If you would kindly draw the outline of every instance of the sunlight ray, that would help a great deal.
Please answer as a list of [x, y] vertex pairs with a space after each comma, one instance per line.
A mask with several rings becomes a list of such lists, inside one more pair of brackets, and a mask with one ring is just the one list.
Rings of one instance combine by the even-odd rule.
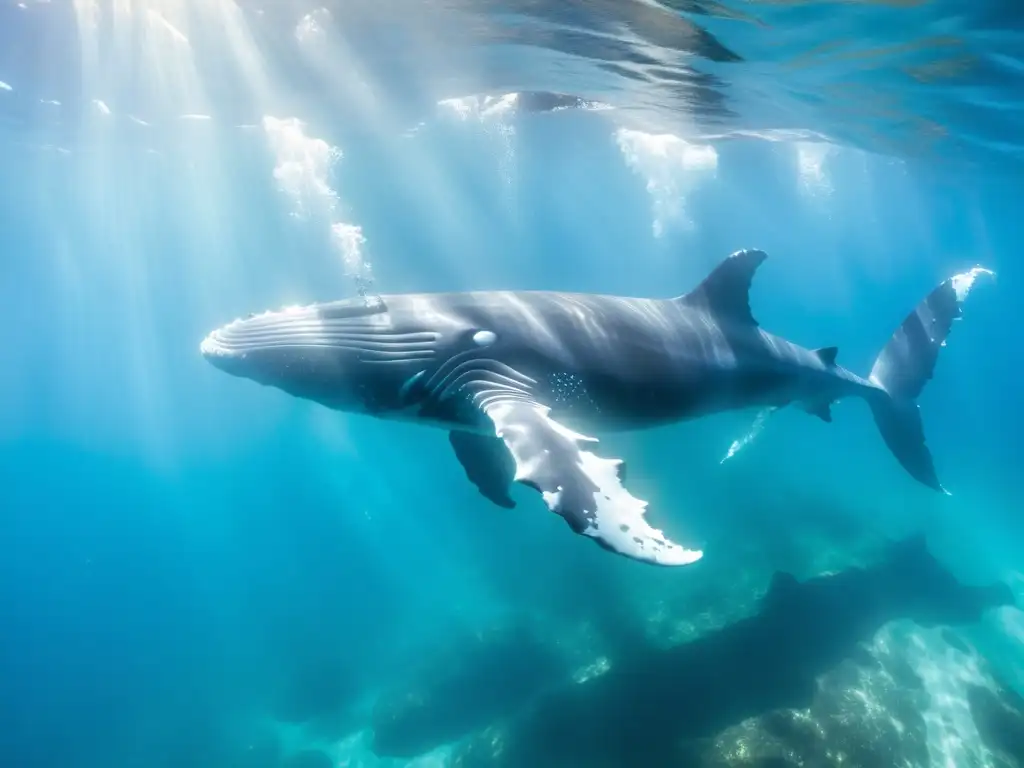
[[[210, 99], [208, 75], [198, 62], [196, 44], [212, 40], [226, 50], [225, 66], [239, 68], [252, 100], [269, 105], [276, 94], [241, 10], [230, 0], [110, 0], [76, 0], [74, 7], [80, 40], [82, 92], [93, 106], [83, 121], [82, 148], [75, 165], [82, 189], [90, 190], [82, 200], [97, 237], [107, 245], [100, 265], [93, 254], [75, 252], [71, 258], [90, 261], [92, 275], [103, 270], [129, 300], [120, 309], [129, 320], [123, 324], [128, 354], [124, 373], [132, 379], [136, 431], [151, 456], [167, 459], [172, 451], [172, 425], [161, 414], [168, 413], [160, 366], [168, 351], [149, 309], [155, 296], [154, 270], [183, 270], [191, 299], [198, 307], [212, 307], [226, 285], [237, 283], [242, 272], [231, 230], [229, 175], [238, 154], [234, 151], [236, 130], [216, 118], [220, 107]], [[159, 264], [160, 255], [145, 251], [148, 233], [156, 223], [178, 233], [185, 252], [180, 263]], [[179, 183], [162, 184], [157, 181], [174, 171]], [[85, 265], [64, 271], [69, 277], [82, 274]]]
[[[338, 34], [327, 10], [321, 9], [302, 18], [297, 25], [295, 33], [303, 60], [322, 82], [331, 82], [335, 88], [330, 98], [365, 124], [376, 126], [382, 140], [389, 134], [398, 134], [401, 124], [394, 111], [376, 95], [379, 89], [344, 37]], [[452, 247], [452, 240], [466, 239], [469, 226], [456, 212], [467, 210], [468, 201], [459, 199], [449, 173], [432, 153], [421, 150], [419, 145], [405, 138], [399, 148], [403, 173], [408, 178], [418, 179], [419, 186], [430, 191], [431, 198], [436, 202], [430, 222], [439, 255], [446, 259], [446, 267], [462, 279], [479, 279], [473, 274], [484, 268], [480, 260], [461, 258], [461, 249]], [[338, 244], [353, 244], [349, 238]]]

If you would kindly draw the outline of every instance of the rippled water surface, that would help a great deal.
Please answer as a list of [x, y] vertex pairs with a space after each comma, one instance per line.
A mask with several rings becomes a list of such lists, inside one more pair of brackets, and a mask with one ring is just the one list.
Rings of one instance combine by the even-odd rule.
[[799, 133], [898, 155], [931, 157], [946, 162], [1019, 161], [1024, 87], [1023, 10], [1012, 1], [914, 0], [823, 2], [657, 2], [653, 0], [569, 0], [562, 2], [384, 0], [316, 3], [209, 0], [84, 0], [53, 2], [5, 0], [0, 9], [5, 44], [0, 52], [0, 70], [14, 91], [1, 95], [0, 114], [20, 126], [63, 121], [67, 133], [68, 116], [99, 97], [118, 114], [160, 124], [183, 114], [207, 114], [238, 123], [255, 123], [271, 100], [310, 98], [325, 118], [373, 121], [383, 111], [397, 123], [421, 119], [438, 100], [475, 94], [520, 91], [564, 92], [614, 105], [624, 123], [691, 136], [760, 134], [777, 138]]

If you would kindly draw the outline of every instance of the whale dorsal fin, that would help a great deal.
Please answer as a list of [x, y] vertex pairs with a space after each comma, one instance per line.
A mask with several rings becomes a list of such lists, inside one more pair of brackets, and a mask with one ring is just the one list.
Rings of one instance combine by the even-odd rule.
[[713, 270], [695, 290], [676, 299], [680, 302], [701, 308], [708, 312], [721, 318], [756, 326], [758, 325], [751, 312], [749, 301], [749, 292], [754, 273], [767, 256], [765, 252], [758, 250], [741, 250], [730, 255]]
[[834, 366], [836, 362], [838, 347], [825, 347], [814, 350], [815, 353], [822, 362], [827, 366]]

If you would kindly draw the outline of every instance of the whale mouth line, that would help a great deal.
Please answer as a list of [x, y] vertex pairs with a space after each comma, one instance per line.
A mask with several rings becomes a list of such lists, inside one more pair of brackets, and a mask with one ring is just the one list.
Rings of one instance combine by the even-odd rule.
[[350, 340], [328, 339], [289, 340], [285, 339], [243, 343], [226, 343], [215, 334], [211, 334], [200, 343], [200, 352], [206, 357], [220, 357], [243, 356], [253, 352], [272, 350], [332, 349], [367, 354], [389, 354], [404, 357], [433, 357], [435, 353], [433, 344], [395, 344], [375, 342], [354, 343]]
[[234, 321], [211, 332], [200, 344], [200, 353], [209, 360], [243, 359], [253, 353], [313, 350], [332, 350], [354, 354], [363, 359], [381, 361], [433, 358], [441, 334], [431, 331], [396, 331], [391, 329], [380, 314], [371, 317], [361, 314], [346, 316], [336, 313], [326, 315], [315, 307], [268, 313]]
[[416, 352], [433, 353], [438, 338], [437, 334], [428, 333], [412, 334], [354, 334], [313, 332], [291, 333], [228, 334], [219, 329], [210, 334], [201, 342], [200, 349], [203, 355], [233, 355], [269, 349], [291, 349], [314, 348], [341, 349], [370, 352]]

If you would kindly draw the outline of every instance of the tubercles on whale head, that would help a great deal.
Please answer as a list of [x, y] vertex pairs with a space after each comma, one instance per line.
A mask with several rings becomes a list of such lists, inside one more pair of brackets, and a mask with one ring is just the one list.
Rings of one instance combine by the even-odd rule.
[[358, 330], [339, 320], [333, 321], [326, 319], [319, 305], [290, 306], [237, 319], [211, 332], [200, 344], [201, 354], [220, 371], [279, 389], [291, 395], [320, 402], [331, 407], [345, 409], [358, 406], [352, 361], [354, 357], [346, 347], [346, 340], [358, 334]]
[[213, 365], [226, 373], [269, 383], [277, 383], [273, 380], [296, 360], [304, 347], [321, 336], [319, 320], [314, 306], [304, 307], [288, 307], [278, 311], [269, 311], [237, 319], [209, 333], [200, 344], [200, 353]]
[[302, 306], [293, 306], [236, 320], [211, 332], [200, 344], [201, 354], [220, 371], [280, 389], [294, 396], [312, 400], [339, 410], [387, 410], [398, 405], [402, 383], [434, 357], [440, 334], [419, 328], [395, 329], [384, 301], [370, 303], [360, 299]]

